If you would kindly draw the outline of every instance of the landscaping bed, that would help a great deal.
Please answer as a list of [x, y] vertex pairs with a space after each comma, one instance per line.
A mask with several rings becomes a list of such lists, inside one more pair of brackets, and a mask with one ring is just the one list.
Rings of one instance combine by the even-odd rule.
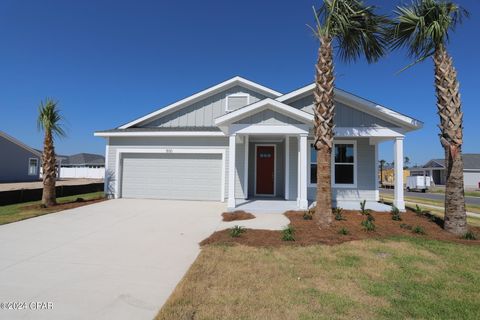
[[[369, 212], [374, 219], [375, 230], [367, 232], [361, 222], [366, 220], [366, 215], [362, 215], [359, 211], [351, 211], [343, 210], [342, 215], [345, 220], [334, 220], [330, 227], [320, 229], [314, 220], [304, 220], [304, 211], [289, 211], [285, 213], [290, 221], [290, 226], [294, 231], [293, 235], [294, 241], [283, 241], [284, 232], [278, 231], [246, 229], [239, 236], [233, 237], [229, 230], [217, 231], [199, 244], [203, 246], [213, 244], [240, 244], [257, 247], [272, 247], [297, 245], [304, 246], [318, 244], [334, 245], [350, 241], [372, 238], [376, 239], [394, 236], [409, 236], [470, 244], [480, 244], [480, 240], [466, 240], [445, 231], [441, 228], [442, 220], [429, 215], [419, 215], [411, 210], [400, 214], [401, 221], [394, 221], [391, 214], [387, 212]], [[480, 227], [470, 227], [470, 231], [480, 238]]]
[[234, 221], [247, 220], [254, 219], [255, 217], [253, 214], [245, 212], [246, 211], [236, 211], [232, 212], [226, 212], [222, 213], [223, 221], [226, 222]]

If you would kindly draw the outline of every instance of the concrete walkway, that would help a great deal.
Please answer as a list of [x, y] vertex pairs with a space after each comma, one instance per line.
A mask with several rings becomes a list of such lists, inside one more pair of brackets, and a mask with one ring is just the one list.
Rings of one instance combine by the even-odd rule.
[[[159, 310], [200, 252], [198, 242], [209, 236], [220, 224], [220, 213], [226, 209], [224, 203], [177, 201], [118, 199], [95, 204], [6, 225], [0, 226], [0, 302], [25, 302], [27, 310], [0, 310], [0, 319], [152, 319]], [[52, 303], [53, 310], [31, 310], [30, 302]]]

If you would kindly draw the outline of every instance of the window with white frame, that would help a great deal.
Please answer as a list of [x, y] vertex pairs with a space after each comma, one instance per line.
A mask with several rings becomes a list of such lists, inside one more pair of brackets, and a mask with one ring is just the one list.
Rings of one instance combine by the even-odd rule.
[[38, 159], [36, 158], [29, 158], [28, 167], [28, 174], [31, 175], [37, 175], [38, 173]]
[[[352, 186], [356, 184], [356, 175], [355, 171], [356, 161], [356, 146], [354, 142], [336, 142], [332, 151], [332, 184], [339, 187], [344, 186]], [[310, 156], [309, 160], [310, 178], [310, 184], [314, 186], [317, 182], [317, 150], [315, 149], [313, 144], [310, 144]]]
[[233, 111], [249, 104], [250, 102], [250, 95], [245, 93], [235, 93], [237, 94], [232, 94], [227, 96], [226, 99], [226, 112]]
[[332, 178], [334, 186], [351, 186], [356, 184], [355, 177], [356, 156], [355, 143], [345, 142], [334, 143], [333, 158], [332, 164], [333, 174]]

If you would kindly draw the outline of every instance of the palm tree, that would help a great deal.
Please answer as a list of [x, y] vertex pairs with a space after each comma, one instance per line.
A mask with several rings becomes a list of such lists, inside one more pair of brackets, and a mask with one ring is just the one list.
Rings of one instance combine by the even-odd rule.
[[61, 123], [62, 119], [57, 103], [51, 99], [46, 99], [45, 102], [41, 102], [39, 108], [39, 114], [37, 120], [38, 129], [44, 132], [44, 144], [42, 158], [43, 180], [43, 185], [42, 204], [47, 207], [52, 206], [56, 204], [56, 195], [55, 191], [56, 175], [56, 160], [54, 146], [54, 136], [62, 137], [65, 136], [65, 132]]
[[463, 163], [461, 151], [463, 140], [463, 119], [457, 74], [452, 58], [448, 53], [446, 47], [449, 41], [449, 35], [462, 20], [462, 18], [468, 16], [468, 12], [451, 1], [427, 0], [415, 0], [410, 6], [402, 7], [397, 7], [395, 20], [390, 31], [392, 38], [392, 48], [406, 48], [412, 58], [416, 59], [412, 65], [425, 60], [433, 56], [435, 79], [435, 84], [437, 100], [437, 110], [440, 120], [440, 140], [445, 152], [446, 182], [444, 227], [447, 231], [457, 234], [464, 234], [467, 230], [463, 176]]
[[317, 151], [317, 186], [315, 218], [320, 226], [325, 226], [330, 224], [332, 220], [331, 164], [331, 157], [334, 133], [334, 116], [335, 112], [334, 97], [335, 78], [334, 71], [334, 44], [338, 50], [339, 57], [344, 61], [355, 61], [363, 55], [369, 63], [374, 62], [384, 55], [387, 42], [384, 36], [384, 28], [388, 22], [387, 17], [375, 14], [375, 7], [366, 5], [360, 0], [324, 0], [321, 8], [315, 12], [316, 26], [313, 30], [320, 43], [316, 66], [314, 100], [314, 131], [315, 137], [314, 146]]
[[404, 159], [404, 169], [408, 169], [408, 165], [410, 164], [410, 158], [407, 156], [405, 156]]
[[380, 185], [383, 186], [383, 169], [386, 163], [387, 163], [385, 159], [384, 161], [383, 159], [379, 161], [380, 165]]

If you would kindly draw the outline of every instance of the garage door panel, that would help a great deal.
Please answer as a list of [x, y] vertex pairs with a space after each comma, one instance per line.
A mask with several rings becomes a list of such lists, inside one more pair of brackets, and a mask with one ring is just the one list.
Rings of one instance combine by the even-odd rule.
[[123, 157], [122, 186], [122, 197], [139, 198], [174, 199], [203, 200], [219, 200], [221, 195], [221, 182], [222, 156], [219, 154], [127, 154]]

